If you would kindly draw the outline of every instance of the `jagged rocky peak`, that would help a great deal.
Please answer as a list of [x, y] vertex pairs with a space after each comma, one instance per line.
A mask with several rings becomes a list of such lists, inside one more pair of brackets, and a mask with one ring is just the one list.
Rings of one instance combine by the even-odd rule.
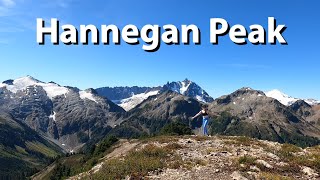
[[306, 102], [303, 100], [297, 100], [296, 102], [292, 104], [289, 108], [293, 110], [294, 112], [300, 116], [305, 118], [314, 114], [313, 110], [311, 105], [310, 105]]
[[203, 89], [197, 84], [194, 82], [186, 78], [185, 80], [181, 81], [173, 82], [169, 82], [163, 86], [162, 91], [171, 90], [180, 94], [197, 99], [198, 101], [205, 102], [212, 102], [214, 99]]
[[307, 108], [312, 108], [312, 106], [308, 104], [308, 103], [303, 100], [298, 100], [290, 106], [292, 109], [298, 109], [302, 107]]
[[123, 108], [127, 111], [129, 111], [135, 107], [149, 97], [157, 94], [163, 92], [170, 90], [180, 94], [186, 96], [196, 99], [202, 102], [212, 102], [214, 99], [204, 90], [198, 85], [190, 80], [186, 78], [186, 79], [182, 81], [168, 82], [165, 85], [156, 87], [139, 87], [135, 86], [131, 87], [104, 87], [96, 89], [97, 93], [101, 96], [109, 99]]

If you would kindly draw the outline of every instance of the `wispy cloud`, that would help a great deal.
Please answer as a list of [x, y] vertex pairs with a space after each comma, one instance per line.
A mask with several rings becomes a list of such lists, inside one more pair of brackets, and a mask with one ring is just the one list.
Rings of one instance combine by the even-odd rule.
[[227, 67], [235, 68], [244, 69], [268, 69], [271, 67], [266, 65], [257, 64], [251, 63], [253, 64], [236, 63], [231, 63], [229, 64], [221, 64], [218, 66]]
[[[49, 19], [53, 17], [57, 17], [64, 21], [68, 21], [66, 19], [61, 17], [68, 13], [67, 9], [77, 0], [0, 0], [0, 46], [11, 44], [16, 42], [16, 37], [18, 37], [18, 33], [29, 31], [35, 31], [36, 27], [36, 18], [40, 18]], [[12, 39], [7, 39], [8, 36]]]
[[75, 0], [53, 0], [49, 1], [46, 1], [46, 3], [42, 3], [42, 5], [48, 8], [62, 8], [64, 9], [69, 7]]
[[13, 11], [13, 10], [16, 5], [16, 0], [0, 0], [0, 17], [3, 17], [10, 16], [14, 14]]
[[16, 2], [13, 0], [0, 0], [0, 4], [5, 7], [12, 7], [16, 5]]

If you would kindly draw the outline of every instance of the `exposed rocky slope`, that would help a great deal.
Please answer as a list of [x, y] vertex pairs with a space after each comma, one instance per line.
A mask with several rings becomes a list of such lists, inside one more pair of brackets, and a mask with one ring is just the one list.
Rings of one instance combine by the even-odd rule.
[[302, 149], [292, 145], [259, 140], [242, 137], [225, 137], [221, 136], [207, 137], [186, 136], [182, 137], [158, 137], [139, 141], [135, 140], [127, 141], [122, 141], [115, 147], [111, 153], [100, 159], [100, 162], [90, 170], [68, 179], [155, 179], [218, 179], [229, 180], [239, 179], [243, 180], [250, 179], [319, 179], [320, 168], [320, 147], [315, 147]]
[[[190, 117], [194, 115], [200, 111], [201, 104], [196, 100], [192, 98], [188, 97], [172, 91], [166, 91], [154, 96], [151, 96], [140, 104], [135, 108], [128, 112], [123, 116], [118, 119], [114, 124], [118, 125], [110, 132], [113, 134], [122, 137], [136, 137], [145, 134], [151, 135], [159, 132], [162, 127], [167, 124], [171, 122], [180, 122], [188, 125], [190, 123]], [[199, 121], [196, 121], [192, 124], [199, 127]]]
[[[209, 104], [209, 114], [211, 118], [209, 125], [209, 131], [211, 134], [234, 135], [242, 135], [262, 139], [280, 142], [292, 143], [301, 146], [307, 146], [319, 144], [320, 130], [314, 123], [309, 122], [292, 107], [285, 106], [275, 99], [267, 97], [263, 92], [247, 88], [242, 88], [229, 95], [218, 98], [213, 102]], [[192, 98], [187, 97], [171, 91], [167, 91], [150, 97], [135, 108], [128, 112], [112, 124], [117, 126], [109, 132], [120, 137], [137, 137], [144, 134], [148, 135], [157, 134], [164, 125], [173, 122], [180, 122], [192, 128], [195, 133], [199, 133], [199, 129], [201, 126], [201, 117], [193, 121], [189, 119], [200, 110], [201, 104]]]
[[14, 119], [20, 120], [39, 133], [44, 135], [50, 138], [66, 150], [73, 151], [92, 138], [99, 138], [108, 132], [111, 128], [107, 126], [107, 120], [114, 118], [115, 114], [125, 112], [122, 108], [105, 98], [99, 97], [93, 89], [82, 91], [76, 88], [68, 87], [63, 87], [54, 83], [44, 83], [29, 76], [13, 80], [5, 81], [0, 86], [0, 110], [12, 115]]
[[307, 103], [304, 101], [300, 100], [290, 106], [290, 108], [300, 116], [315, 126], [319, 128], [320, 128], [320, 105], [317, 105], [311, 106]]
[[254, 90], [250, 88], [242, 88], [229, 95], [218, 98], [212, 103], [210, 104], [209, 109], [212, 114], [216, 113], [221, 114], [223, 118], [217, 119], [217, 121], [213, 121], [214, 132], [227, 135], [242, 135], [275, 141], [292, 143], [306, 146], [319, 143], [320, 130], [297, 114], [294, 110], [289, 107], [285, 106], [275, 99], [267, 97], [262, 91]]

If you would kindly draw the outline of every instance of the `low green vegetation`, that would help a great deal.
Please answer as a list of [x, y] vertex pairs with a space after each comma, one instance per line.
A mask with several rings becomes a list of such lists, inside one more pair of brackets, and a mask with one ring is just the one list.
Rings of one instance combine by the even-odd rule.
[[259, 178], [263, 180], [293, 180], [292, 178], [288, 177], [273, 173], [269, 172], [264, 172], [260, 173], [260, 174]]
[[0, 117], [0, 179], [26, 179], [35, 173], [39, 171], [55, 160], [59, 156], [62, 154], [59, 148], [51, 143], [40, 136], [33, 130], [21, 122], [10, 119], [5, 119]]
[[243, 156], [238, 159], [238, 163], [240, 164], [249, 165], [255, 165], [255, 162], [257, 158], [251, 157], [253, 156], [246, 155], [244, 156]]
[[164, 147], [159, 147], [155, 145], [151, 144], [146, 145], [143, 149], [139, 150], [138, 151], [134, 150], [130, 152], [123, 158], [117, 158], [109, 160], [103, 165], [102, 169], [90, 178], [97, 179], [111, 179], [109, 180], [118, 179], [124, 179], [127, 175], [131, 176], [131, 178], [135, 179], [139, 179], [144, 176], [148, 174], [148, 172], [156, 170], [166, 168], [164, 167], [177, 168], [182, 165], [181, 159], [173, 154], [174, 150], [181, 148], [181, 146], [175, 143], [171, 143]]
[[103, 156], [109, 153], [110, 153], [111, 147], [116, 144], [118, 141], [117, 137], [111, 136], [106, 136], [101, 142], [96, 145], [93, 145], [88, 152], [84, 152], [79, 154], [68, 156], [58, 159], [55, 163], [53, 170], [49, 172], [48, 173], [45, 177], [46, 179], [57, 180], [66, 179], [66, 178], [89, 170], [100, 161]]
[[281, 146], [280, 150], [279, 150], [275, 153], [280, 157], [284, 159], [289, 159], [294, 157], [294, 153], [300, 152], [301, 150], [302, 149], [294, 145], [285, 143]]
[[164, 160], [169, 152], [169, 150], [164, 148], [160, 148], [153, 145], [148, 145], [140, 151], [133, 151], [128, 154], [123, 160], [118, 159], [114, 159], [110, 160], [103, 166], [102, 173], [98, 173], [93, 179], [122, 179], [126, 177], [126, 175], [131, 175], [134, 177], [139, 177], [145, 175], [150, 171], [163, 168], [165, 165]]
[[257, 158], [254, 157], [249, 155], [246, 155], [239, 157], [237, 160], [236, 164], [238, 168], [240, 171], [245, 172], [249, 171], [251, 166], [255, 166], [259, 164], [256, 163]]
[[168, 124], [167, 124], [161, 129], [160, 134], [163, 135], [189, 135], [193, 134], [191, 129], [188, 125], [178, 122], [172, 122]]

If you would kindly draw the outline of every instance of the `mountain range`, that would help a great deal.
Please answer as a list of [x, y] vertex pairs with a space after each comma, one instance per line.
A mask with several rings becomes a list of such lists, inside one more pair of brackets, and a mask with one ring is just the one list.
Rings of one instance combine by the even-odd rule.
[[150, 96], [158, 94], [162, 92], [170, 90], [178, 93], [182, 95], [197, 99], [197, 100], [205, 103], [209, 103], [213, 101], [213, 98], [204, 90], [197, 84], [187, 79], [183, 80], [185, 81], [169, 82], [164, 85], [156, 87], [136, 87], [138, 86], [130, 87], [104, 87], [96, 89], [97, 93], [101, 96], [109, 99], [123, 108], [128, 111], [132, 109]]
[[[209, 105], [209, 114], [212, 120], [209, 124], [210, 134], [233, 135], [243, 135], [260, 139], [275, 141], [283, 143], [292, 143], [303, 147], [320, 144], [320, 108], [319, 101], [293, 98], [278, 91], [265, 92], [248, 88], [242, 88], [230, 94], [214, 99], [196, 83], [186, 79], [184, 81], [172, 82], [156, 87], [106, 87], [95, 89], [81, 90], [75, 87], [63, 86], [53, 82], [46, 83], [29, 76], [11, 80], [7, 80], [0, 84], [0, 115], [3, 123], [15, 126], [19, 125], [32, 136], [21, 136], [19, 140], [29, 142], [31, 137], [37, 136], [32, 142], [46, 152], [53, 152], [57, 154], [65, 152], [78, 152], [95, 144], [108, 135], [114, 135], [118, 137], [131, 138], [159, 134], [164, 126], [173, 122], [179, 122], [191, 128], [194, 133], [198, 135], [201, 125], [201, 118], [191, 121], [190, 117], [200, 111], [201, 105], [205, 103]], [[19, 143], [20, 141], [13, 141], [8, 149], [7, 140], [0, 139], [0, 147], [11, 152], [28, 153], [33, 153], [29, 146]], [[7, 132], [8, 126], [0, 126], [0, 132]], [[12, 160], [7, 160], [9, 164]]]

